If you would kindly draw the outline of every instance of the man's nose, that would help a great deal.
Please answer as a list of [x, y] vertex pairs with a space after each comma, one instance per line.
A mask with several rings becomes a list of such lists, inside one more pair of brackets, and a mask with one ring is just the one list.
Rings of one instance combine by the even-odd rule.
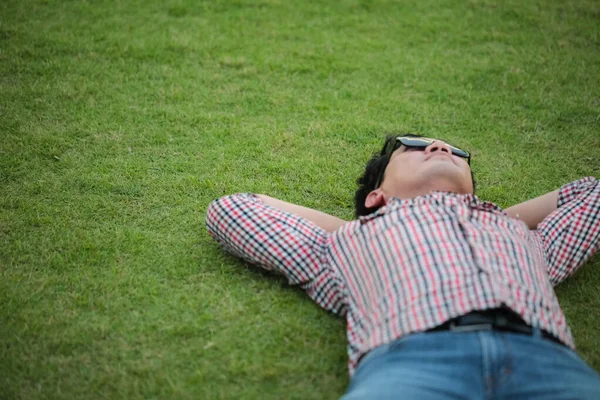
[[428, 146], [426, 147], [425, 152], [427, 154], [432, 153], [438, 151], [442, 151], [451, 154], [451, 150], [449, 146], [444, 142], [440, 140], [436, 140]]

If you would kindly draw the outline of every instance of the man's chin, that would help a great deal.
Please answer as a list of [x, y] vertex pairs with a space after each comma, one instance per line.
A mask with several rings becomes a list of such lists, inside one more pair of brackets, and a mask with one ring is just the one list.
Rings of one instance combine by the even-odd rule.
[[465, 194], [472, 194], [472, 188], [469, 175], [467, 180], [462, 170], [451, 162], [441, 162], [433, 168], [428, 169], [427, 179], [424, 185], [429, 191], [441, 191]]
[[460, 181], [463, 177], [464, 172], [460, 166], [455, 164], [450, 158], [440, 157], [436, 157], [435, 159], [431, 159], [426, 162], [423, 167], [422, 174], [428, 180], [434, 180], [439, 179], [455, 181], [454, 180]]

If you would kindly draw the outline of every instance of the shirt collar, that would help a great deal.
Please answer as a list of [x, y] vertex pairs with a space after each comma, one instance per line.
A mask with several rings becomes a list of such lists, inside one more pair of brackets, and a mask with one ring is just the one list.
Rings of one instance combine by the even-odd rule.
[[426, 195], [419, 196], [409, 199], [402, 199], [394, 197], [390, 198], [387, 205], [381, 209], [390, 209], [412, 205], [427, 204], [432, 204], [450, 207], [463, 204], [471, 208], [506, 215], [503, 209], [494, 203], [482, 200], [474, 194], [462, 194], [439, 191], [434, 191]]

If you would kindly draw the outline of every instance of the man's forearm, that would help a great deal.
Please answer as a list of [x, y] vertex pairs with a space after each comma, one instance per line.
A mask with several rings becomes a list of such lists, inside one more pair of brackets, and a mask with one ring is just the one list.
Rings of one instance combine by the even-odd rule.
[[281, 210], [295, 214], [312, 222], [323, 229], [328, 232], [333, 232], [347, 222], [347, 221], [319, 211], [305, 207], [282, 201], [262, 194], [258, 194], [257, 197], [267, 205], [274, 207]]
[[508, 208], [504, 211], [511, 217], [521, 219], [530, 229], [535, 230], [540, 222], [557, 208], [559, 190], [554, 191]]

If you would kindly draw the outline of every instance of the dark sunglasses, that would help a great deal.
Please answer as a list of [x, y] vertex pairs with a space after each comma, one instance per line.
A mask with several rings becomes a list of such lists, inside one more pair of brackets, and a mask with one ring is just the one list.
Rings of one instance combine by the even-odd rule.
[[[417, 148], [423, 150], [438, 139], [434, 139], [422, 137], [396, 137], [395, 140], [389, 140], [382, 154], [390, 157], [395, 150], [402, 146], [410, 148]], [[466, 151], [446, 143], [451, 150], [452, 154], [460, 157], [466, 159], [468, 164], [470, 165], [470, 153]], [[377, 181], [376, 188], [380, 185], [384, 175], [385, 169], [383, 169]]]

